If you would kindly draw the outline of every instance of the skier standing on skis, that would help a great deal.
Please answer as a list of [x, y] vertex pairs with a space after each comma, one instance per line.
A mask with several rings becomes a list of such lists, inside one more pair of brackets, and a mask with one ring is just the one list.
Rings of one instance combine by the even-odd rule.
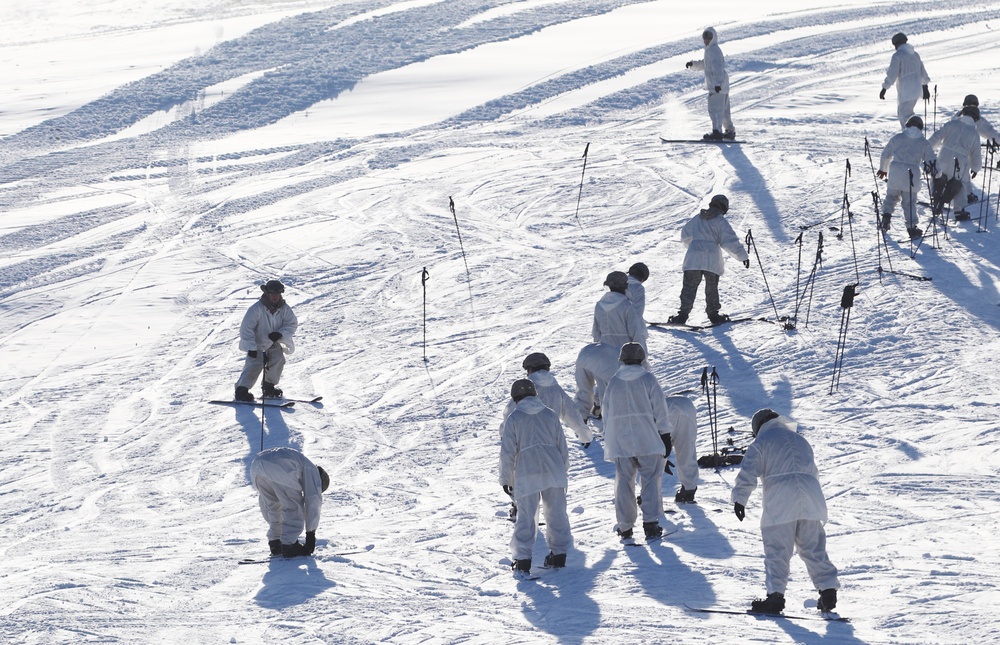
[[[973, 106], [980, 110], [980, 117], [975, 123], [977, 131], [982, 139], [988, 142], [992, 141], [995, 146], [1000, 137], [1000, 133], [986, 118], [982, 116], [982, 109], [977, 96], [970, 94], [965, 97], [963, 101], [963, 109], [967, 106]], [[965, 183], [965, 189], [968, 195], [967, 202], [971, 204], [978, 201], [978, 197], [974, 194], [970, 177]], [[962, 116], [961, 110], [954, 118], [958, 118]]]
[[880, 168], [876, 175], [880, 178], [888, 180], [886, 195], [882, 205], [882, 230], [888, 230], [895, 206], [901, 199], [908, 234], [912, 240], [921, 237], [922, 231], [918, 226], [918, 221], [916, 212], [917, 200], [921, 185], [921, 168], [936, 158], [932, 145], [925, 139], [923, 132], [923, 120], [916, 114], [907, 119], [907, 126], [904, 131], [893, 136], [883, 149], [880, 160]]
[[968, 220], [970, 215], [966, 208], [968, 204], [968, 193], [966, 187], [981, 169], [982, 161], [980, 146], [980, 137], [976, 129], [976, 123], [979, 119], [979, 107], [969, 105], [964, 107], [959, 117], [946, 123], [929, 138], [930, 143], [937, 151], [937, 169], [940, 173], [935, 182], [934, 194], [935, 213], [939, 214], [944, 203], [951, 202], [955, 219], [959, 221]]
[[668, 322], [685, 324], [693, 307], [697, 292], [703, 278], [705, 283], [706, 314], [714, 325], [730, 320], [727, 315], [720, 313], [721, 306], [718, 289], [719, 280], [724, 271], [723, 251], [740, 261], [749, 269], [749, 257], [740, 240], [724, 216], [729, 211], [729, 199], [720, 193], [711, 199], [708, 207], [686, 223], [681, 232], [681, 239], [687, 248], [683, 264], [683, 284], [680, 297], [679, 313], [668, 318]]
[[627, 282], [626, 295], [636, 310], [641, 320], [644, 316], [645, 300], [645, 295], [644, 282], [649, 278], [649, 269], [643, 262], [638, 262], [629, 267]]
[[693, 503], [699, 480], [699, 466], [697, 462], [696, 447], [697, 423], [695, 405], [687, 396], [666, 396], [666, 402], [671, 428], [670, 435], [677, 462], [677, 476], [682, 487], [675, 493], [674, 503]]
[[605, 459], [615, 463], [615, 495], [616, 533], [624, 540], [631, 539], [638, 514], [635, 488], [637, 473], [641, 480], [641, 507], [644, 533], [647, 539], [659, 537], [663, 532], [658, 520], [663, 511], [661, 485], [667, 458], [671, 450], [671, 428], [665, 396], [655, 376], [644, 367], [645, 351], [640, 343], [628, 343], [622, 347], [620, 354], [621, 367], [609, 382], [603, 399], [604, 443]]
[[283, 299], [284, 286], [279, 280], [270, 280], [259, 287], [263, 293], [259, 300], [247, 310], [241, 323], [239, 349], [246, 352], [245, 366], [235, 386], [235, 400], [251, 402], [255, 399], [250, 391], [263, 371], [262, 396], [269, 398], [282, 398], [283, 392], [277, 387], [285, 362], [285, 355], [294, 352], [293, 335], [297, 329], [298, 321], [290, 306]]
[[897, 114], [901, 127], [905, 129], [907, 119], [914, 114], [914, 108], [917, 102], [921, 98], [926, 101], [930, 99], [930, 93], [928, 85], [930, 79], [919, 56], [912, 45], [908, 44], [906, 35], [900, 32], [894, 35], [891, 41], [896, 50], [892, 56], [879, 96], [884, 101], [886, 91], [895, 84], [897, 95]]
[[751, 610], [766, 613], [780, 613], [784, 608], [790, 561], [794, 550], [798, 552], [815, 587], [820, 593], [818, 606], [821, 611], [831, 611], [836, 607], [839, 584], [836, 567], [831, 563], [826, 550], [826, 536], [823, 526], [827, 520], [827, 509], [811, 447], [804, 437], [796, 432], [797, 422], [766, 408], [754, 413], [751, 422], [753, 440], [744, 457], [731, 494], [736, 517], [742, 522], [745, 517], [745, 507], [759, 480], [763, 486], [762, 514], [760, 524], [765, 556], [765, 581], [767, 598], [752, 601]]
[[[249, 472], [252, 486], [258, 491], [260, 511], [268, 525], [267, 537], [271, 555], [276, 556], [292, 557], [313, 554], [316, 542], [315, 533], [319, 523], [323, 492], [327, 491], [330, 481], [327, 473], [298, 451], [288, 447], [279, 447], [259, 452], [251, 463]], [[305, 529], [305, 545], [297, 540]]]
[[607, 275], [604, 285], [610, 290], [596, 303], [592, 329], [593, 342], [612, 345], [619, 349], [625, 344], [631, 342], [640, 343], [645, 349], [648, 333], [642, 316], [627, 297], [628, 277], [623, 271], [613, 271]]
[[506, 493], [512, 497], [519, 510], [516, 515], [514, 531], [510, 541], [513, 569], [520, 574], [527, 574], [531, 568], [532, 554], [538, 529], [536, 518], [538, 507], [541, 502], [546, 524], [545, 539], [550, 551], [544, 562], [545, 566], [562, 567], [566, 565], [566, 553], [573, 542], [566, 507], [569, 459], [565, 435], [556, 412], [546, 407], [538, 397], [534, 383], [528, 379], [519, 379], [513, 383], [510, 393], [516, 407], [505, 420], [501, 429], [501, 446], [499, 466], [499, 482]]
[[702, 37], [704, 44], [704, 60], [688, 61], [686, 67], [695, 71], [704, 71], [705, 85], [708, 92], [708, 110], [712, 126], [712, 132], [702, 137], [707, 140], [735, 140], [736, 134], [731, 115], [729, 92], [729, 78], [725, 68], [725, 58], [718, 44], [719, 40], [715, 27], [709, 27], [704, 30]]

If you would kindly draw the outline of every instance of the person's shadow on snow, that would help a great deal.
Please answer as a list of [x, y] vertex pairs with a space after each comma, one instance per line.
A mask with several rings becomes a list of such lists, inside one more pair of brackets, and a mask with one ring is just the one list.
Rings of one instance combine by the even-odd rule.
[[[285, 415], [294, 413], [293, 409], [278, 409], [256, 408], [249, 406], [236, 406], [236, 420], [242, 428], [247, 437], [249, 451], [244, 460], [245, 472], [245, 480], [250, 482], [249, 471], [250, 465], [255, 457], [262, 449], [262, 444], [264, 450], [277, 447], [290, 447], [301, 450], [301, 436], [293, 442], [289, 428], [286, 422]], [[264, 414], [263, 429], [261, 419], [256, 413], [258, 409]]]
[[326, 590], [334, 586], [335, 582], [326, 578], [316, 561], [311, 557], [298, 557], [290, 559], [274, 558], [268, 562], [268, 568], [262, 579], [262, 587], [255, 596], [255, 602], [261, 607], [279, 610], [302, 604], [320, 595]]

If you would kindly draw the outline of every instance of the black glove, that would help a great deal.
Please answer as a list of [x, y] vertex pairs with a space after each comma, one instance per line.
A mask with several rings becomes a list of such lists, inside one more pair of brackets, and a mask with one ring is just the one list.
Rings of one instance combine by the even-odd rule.
[[276, 342], [282, 338], [282, 334], [279, 332], [275, 331], [268, 334], [268, 337], [271, 341]]
[[509, 496], [513, 497], [513, 487], [508, 485], [503, 485], [502, 487], [505, 493]]
[[247, 352], [247, 354], [249, 357], [254, 359], [257, 358], [257, 352], [256, 350], [252, 350]]
[[971, 171], [971, 178], [973, 179], [976, 177], [977, 173], [977, 171]]
[[690, 68], [694, 65], [694, 61], [688, 61], [685, 66], [686, 68]]
[[665, 453], [665, 457], [669, 457], [672, 450], [672, 439], [670, 433], [662, 434], [660, 436], [664, 446]]
[[307, 555], [312, 555], [315, 549], [316, 544], [316, 540], [315, 531], [307, 531], [305, 535], [305, 541], [304, 550]]
[[718, 85], [714, 87], [716, 93], [721, 93], [721, 86]]
[[748, 269], [750, 268], [750, 262], [749, 258], [743, 261], [743, 263], [744, 267]]
[[584, 442], [586, 443], [582, 443], [582, 448], [585, 449], [589, 448], [591, 442]]
[[928, 86], [929, 85], [922, 85], [923, 95], [923, 99], [926, 101], [930, 100], [931, 96]]
[[734, 506], [734, 512], [739, 521], [743, 521], [745, 517], [745, 507], [741, 504], [735, 501]]
[[672, 475], [673, 473], [670, 467], [674, 466], [674, 464], [668, 460], [667, 460], [665, 464], [664, 473]]
[[884, 88], [882, 89], [881, 90], [879, 96], [880, 99], [884, 100], [885, 98], [886, 89]]

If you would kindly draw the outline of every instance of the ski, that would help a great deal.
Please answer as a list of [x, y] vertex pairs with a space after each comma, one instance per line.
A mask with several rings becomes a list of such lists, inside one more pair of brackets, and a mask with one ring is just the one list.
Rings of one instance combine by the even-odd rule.
[[674, 530], [669, 531], [665, 531], [659, 536], [652, 538], [647, 538], [642, 542], [638, 542], [633, 538], [628, 538], [620, 540], [622, 545], [628, 547], [638, 547], [647, 546], [658, 543], [664, 538], [678, 532], [680, 530], [675, 528]]
[[718, 323], [711, 323], [704, 325], [690, 325], [685, 323], [663, 322], [654, 322], [646, 323], [651, 326], [670, 328], [674, 328], [682, 330], [699, 331], [726, 325], [726, 324], [753, 321], [758, 319], [751, 317], [737, 318], [728, 320]]
[[295, 401], [288, 401], [284, 403], [271, 403], [255, 401], [220, 400], [210, 400], [208, 404], [225, 405], [244, 405], [256, 407], [290, 408], [294, 406]]
[[744, 144], [748, 142], [744, 140], [736, 140], [724, 139], [720, 140], [698, 139], [667, 139], [660, 136], [661, 143], [675, 143], [692, 144], [696, 143], [713, 144]]
[[784, 618], [794, 620], [819, 620], [850, 623], [850, 619], [842, 617], [835, 613], [829, 612], [820, 613], [815, 616], [804, 616], [781, 613], [774, 613], [756, 612], [752, 610], [743, 610], [712, 608], [702, 608], [694, 607], [686, 604], [683, 606], [692, 611], [702, 613], [712, 613], [755, 616], [773, 618]]
[[329, 553], [325, 551], [318, 551], [309, 556], [298, 556], [291, 558], [286, 558], [280, 555], [269, 556], [265, 558], [257, 558], [247, 557], [238, 561], [239, 565], [256, 564], [263, 564], [278, 560], [280, 561], [289, 560], [295, 561], [300, 557], [308, 557], [321, 560], [327, 557], [342, 557], [370, 552], [375, 545], [369, 545], [368, 547]]
[[262, 400], [265, 401], [279, 401], [290, 402], [307, 403], [314, 404], [320, 402], [323, 398], [323, 396], [317, 396], [310, 399], [302, 399], [282, 397], [263, 397]]

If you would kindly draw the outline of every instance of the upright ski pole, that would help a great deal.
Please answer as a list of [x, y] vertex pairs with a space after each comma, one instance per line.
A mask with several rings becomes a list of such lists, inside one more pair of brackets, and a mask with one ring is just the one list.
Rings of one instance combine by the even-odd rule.
[[794, 243], [798, 245], [798, 256], [796, 274], [795, 307], [789, 322], [792, 326], [797, 325], [797, 319], [799, 307], [801, 300], [800, 280], [801, 272], [802, 255], [803, 233], [800, 232]]
[[[752, 249], [753, 250], [762, 274], [767, 292], [769, 296], [775, 316], [776, 323], [782, 321], [778, 314], [773, 296], [771, 293], [764, 269], [752, 235], [752, 229], [748, 229], [745, 239], [748, 255]], [[785, 328], [789, 328], [787, 323]]]
[[936, 126], [937, 104], [937, 100], [938, 92], [937, 85], [934, 86], [933, 101], [933, 107], [934, 105], [933, 114], [933, 132], [936, 132], [937, 128]]
[[837, 237], [838, 239], [842, 239], [844, 226], [845, 215], [850, 218], [849, 201], [847, 189], [848, 179], [851, 174], [851, 167], [849, 159], [847, 159], [845, 167], [844, 186], [840, 226]]
[[843, 293], [841, 303], [842, 313], [833, 373], [833, 379], [831, 385], [830, 394], [832, 395], [835, 389], [839, 388], [840, 375], [843, 365], [843, 357], [846, 340], [847, 327], [849, 322], [850, 313], [856, 293], [855, 289], [859, 285], [851, 284], [845, 287]]
[[[265, 421], [266, 407], [261, 406], [261, 428], [260, 451], [261, 453], [264, 449]], [[262, 352], [262, 358], [263, 366], [261, 374], [262, 374], [262, 380], [266, 380], [267, 374], [266, 375], [267, 363], [267, 353], [266, 350]]]
[[589, 145], [589, 141], [585, 147], [583, 155], [583, 169], [582, 169], [580, 185], [578, 195], [578, 199], [576, 207], [575, 217], [582, 231], [584, 230], [578, 216], [582, 195], [585, 173], [588, 159]]
[[423, 293], [423, 358], [424, 362], [428, 362], [427, 355], [427, 306], [427, 289], [426, 284], [430, 277], [426, 267], [424, 267], [421, 276], [421, 281]]
[[[808, 327], [809, 317], [811, 309], [811, 303], [815, 285], [816, 277], [818, 269], [822, 262], [823, 244], [823, 234], [821, 230], [818, 239], [817, 249], [812, 269], [806, 284], [806, 291], [808, 294], [808, 303], [806, 309], [806, 316], [805, 323]], [[798, 304], [795, 310], [798, 311]], [[806, 294], [802, 294], [804, 299]]]
[[985, 232], [987, 229], [989, 196], [991, 188], [992, 170], [993, 170], [995, 146], [991, 140], [986, 142], [985, 146], [986, 154], [982, 170], [983, 174], [982, 185], [983, 198], [980, 202], [980, 206], [977, 227], [977, 232]]
[[[467, 277], [467, 281], [470, 297], [470, 306], [472, 306], [473, 300], [473, 295], [471, 285], [471, 274], [469, 269], [462, 239], [454, 202], [452, 197], [449, 195], [449, 207], [455, 223], [462, 255], [465, 266]], [[474, 312], [474, 305], [473, 307], [473, 314]]]
[[[717, 469], [720, 464], [720, 456], [718, 448], [718, 438], [716, 408], [715, 405], [718, 401], [713, 401], [712, 393], [709, 388], [710, 382], [708, 367], [704, 367], [701, 379], [702, 389], [706, 396], [713, 451], [713, 464]], [[718, 380], [718, 376], [713, 366], [712, 373], [711, 383], [713, 392]]]

